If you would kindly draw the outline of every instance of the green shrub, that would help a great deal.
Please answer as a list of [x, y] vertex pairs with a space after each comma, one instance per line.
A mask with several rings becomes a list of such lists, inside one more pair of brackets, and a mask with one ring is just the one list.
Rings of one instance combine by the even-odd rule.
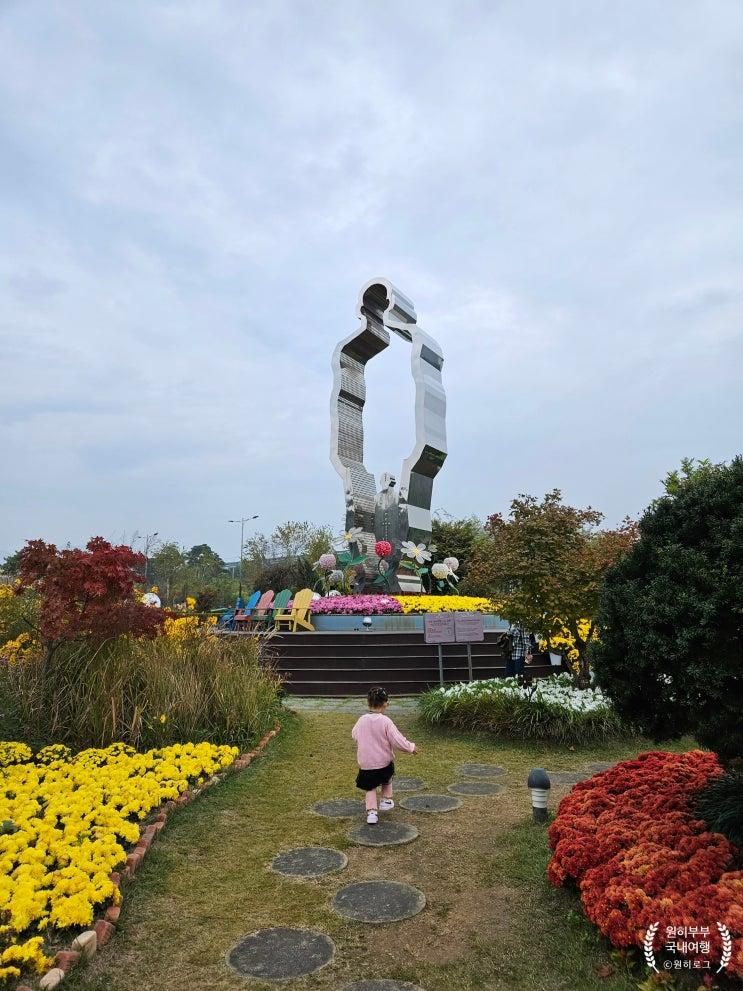
[[433, 724], [444, 724], [461, 729], [483, 732], [498, 737], [523, 740], [538, 740], [564, 744], [579, 744], [604, 741], [630, 735], [633, 729], [622, 721], [599, 692], [592, 689], [582, 690], [574, 687], [569, 674], [538, 681], [530, 688], [521, 688], [515, 678], [496, 679], [429, 690], [420, 697], [419, 708], [424, 719]]
[[729, 465], [704, 465], [666, 483], [668, 494], [657, 500], [640, 519], [640, 539], [606, 574], [597, 619], [601, 638], [591, 647], [597, 681], [621, 714], [637, 723], [643, 733], [659, 741], [690, 734], [728, 763], [743, 758], [743, 462], [739, 456]]
[[11, 640], [15, 640], [21, 633], [31, 633], [38, 611], [38, 604], [37, 597], [29, 589], [20, 594], [16, 594], [12, 586], [0, 586], [0, 646]]
[[269, 562], [257, 572], [253, 581], [253, 587], [258, 590], [265, 591], [271, 589], [277, 592], [285, 588], [295, 591], [303, 587], [313, 587], [317, 580], [317, 576], [313, 571], [311, 563], [305, 557], [296, 557], [294, 558], [273, 562]]
[[10, 665], [0, 672], [0, 695], [12, 697], [21, 738], [36, 746], [46, 743], [64, 743], [76, 748], [108, 745], [119, 740], [139, 748], [199, 740], [242, 745], [272, 727], [279, 705], [280, 678], [262, 663], [257, 640], [251, 637], [223, 638], [203, 631], [181, 639], [159, 637], [153, 640], [135, 640], [124, 636], [95, 647], [67, 644], [48, 654], [37, 654], [22, 663]]
[[711, 830], [721, 833], [743, 852], [743, 770], [731, 770], [711, 781], [693, 800], [693, 813], [704, 821]]

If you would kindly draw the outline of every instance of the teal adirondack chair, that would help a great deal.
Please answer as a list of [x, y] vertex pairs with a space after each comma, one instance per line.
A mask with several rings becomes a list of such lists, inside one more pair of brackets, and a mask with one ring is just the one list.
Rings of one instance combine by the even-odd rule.
[[267, 611], [264, 617], [257, 619], [254, 628], [267, 630], [271, 628], [277, 614], [285, 612], [288, 604], [291, 599], [293, 594], [292, 590], [287, 588], [279, 592], [274, 598], [271, 609]]

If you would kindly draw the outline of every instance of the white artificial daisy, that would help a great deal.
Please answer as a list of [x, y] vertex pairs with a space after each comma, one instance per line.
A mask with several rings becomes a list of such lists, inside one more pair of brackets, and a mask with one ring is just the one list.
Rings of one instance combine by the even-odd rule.
[[359, 526], [355, 526], [346, 531], [344, 531], [339, 535], [337, 539], [345, 544], [349, 544], [357, 541], [359, 537], [363, 532], [363, 528]]
[[425, 544], [416, 544], [412, 541], [402, 541], [401, 546], [402, 552], [408, 557], [414, 560], [421, 566], [431, 559], [431, 552], [427, 550]]

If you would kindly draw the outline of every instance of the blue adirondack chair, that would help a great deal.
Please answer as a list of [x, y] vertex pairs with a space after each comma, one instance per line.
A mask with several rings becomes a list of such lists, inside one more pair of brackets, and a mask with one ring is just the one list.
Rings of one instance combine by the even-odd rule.
[[258, 589], [250, 595], [245, 604], [244, 609], [240, 612], [236, 612], [233, 620], [235, 629], [240, 629], [244, 626], [248, 626], [257, 605], [261, 597], [261, 593]]
[[235, 609], [227, 609], [220, 617], [218, 621], [218, 629], [223, 630], [230, 630], [234, 629], [234, 623]]

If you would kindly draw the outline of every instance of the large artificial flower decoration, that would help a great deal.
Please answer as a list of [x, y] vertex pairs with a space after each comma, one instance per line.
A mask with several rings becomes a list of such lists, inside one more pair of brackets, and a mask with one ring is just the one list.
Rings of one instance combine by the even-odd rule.
[[343, 544], [348, 545], [358, 541], [358, 539], [363, 532], [363, 528], [359, 526], [355, 526], [346, 531], [344, 531], [339, 535], [338, 540]]
[[459, 567], [459, 560], [455, 557], [451, 556], [444, 559], [443, 564], [453, 573], [457, 571]]
[[451, 572], [451, 570], [445, 562], [443, 563], [437, 563], [432, 566], [431, 573], [434, 578], [438, 580], [444, 580], [448, 578]]
[[382, 559], [388, 558], [392, 553], [392, 544], [386, 540], [380, 540], [376, 542], [374, 550], [377, 556]]
[[331, 553], [325, 553], [320, 556], [318, 564], [321, 569], [325, 571], [331, 571], [335, 568], [337, 563], [336, 556]]
[[403, 541], [401, 547], [403, 554], [417, 563], [417, 564], [422, 565], [431, 560], [431, 552], [426, 549], [425, 543], [417, 544], [412, 541]]

